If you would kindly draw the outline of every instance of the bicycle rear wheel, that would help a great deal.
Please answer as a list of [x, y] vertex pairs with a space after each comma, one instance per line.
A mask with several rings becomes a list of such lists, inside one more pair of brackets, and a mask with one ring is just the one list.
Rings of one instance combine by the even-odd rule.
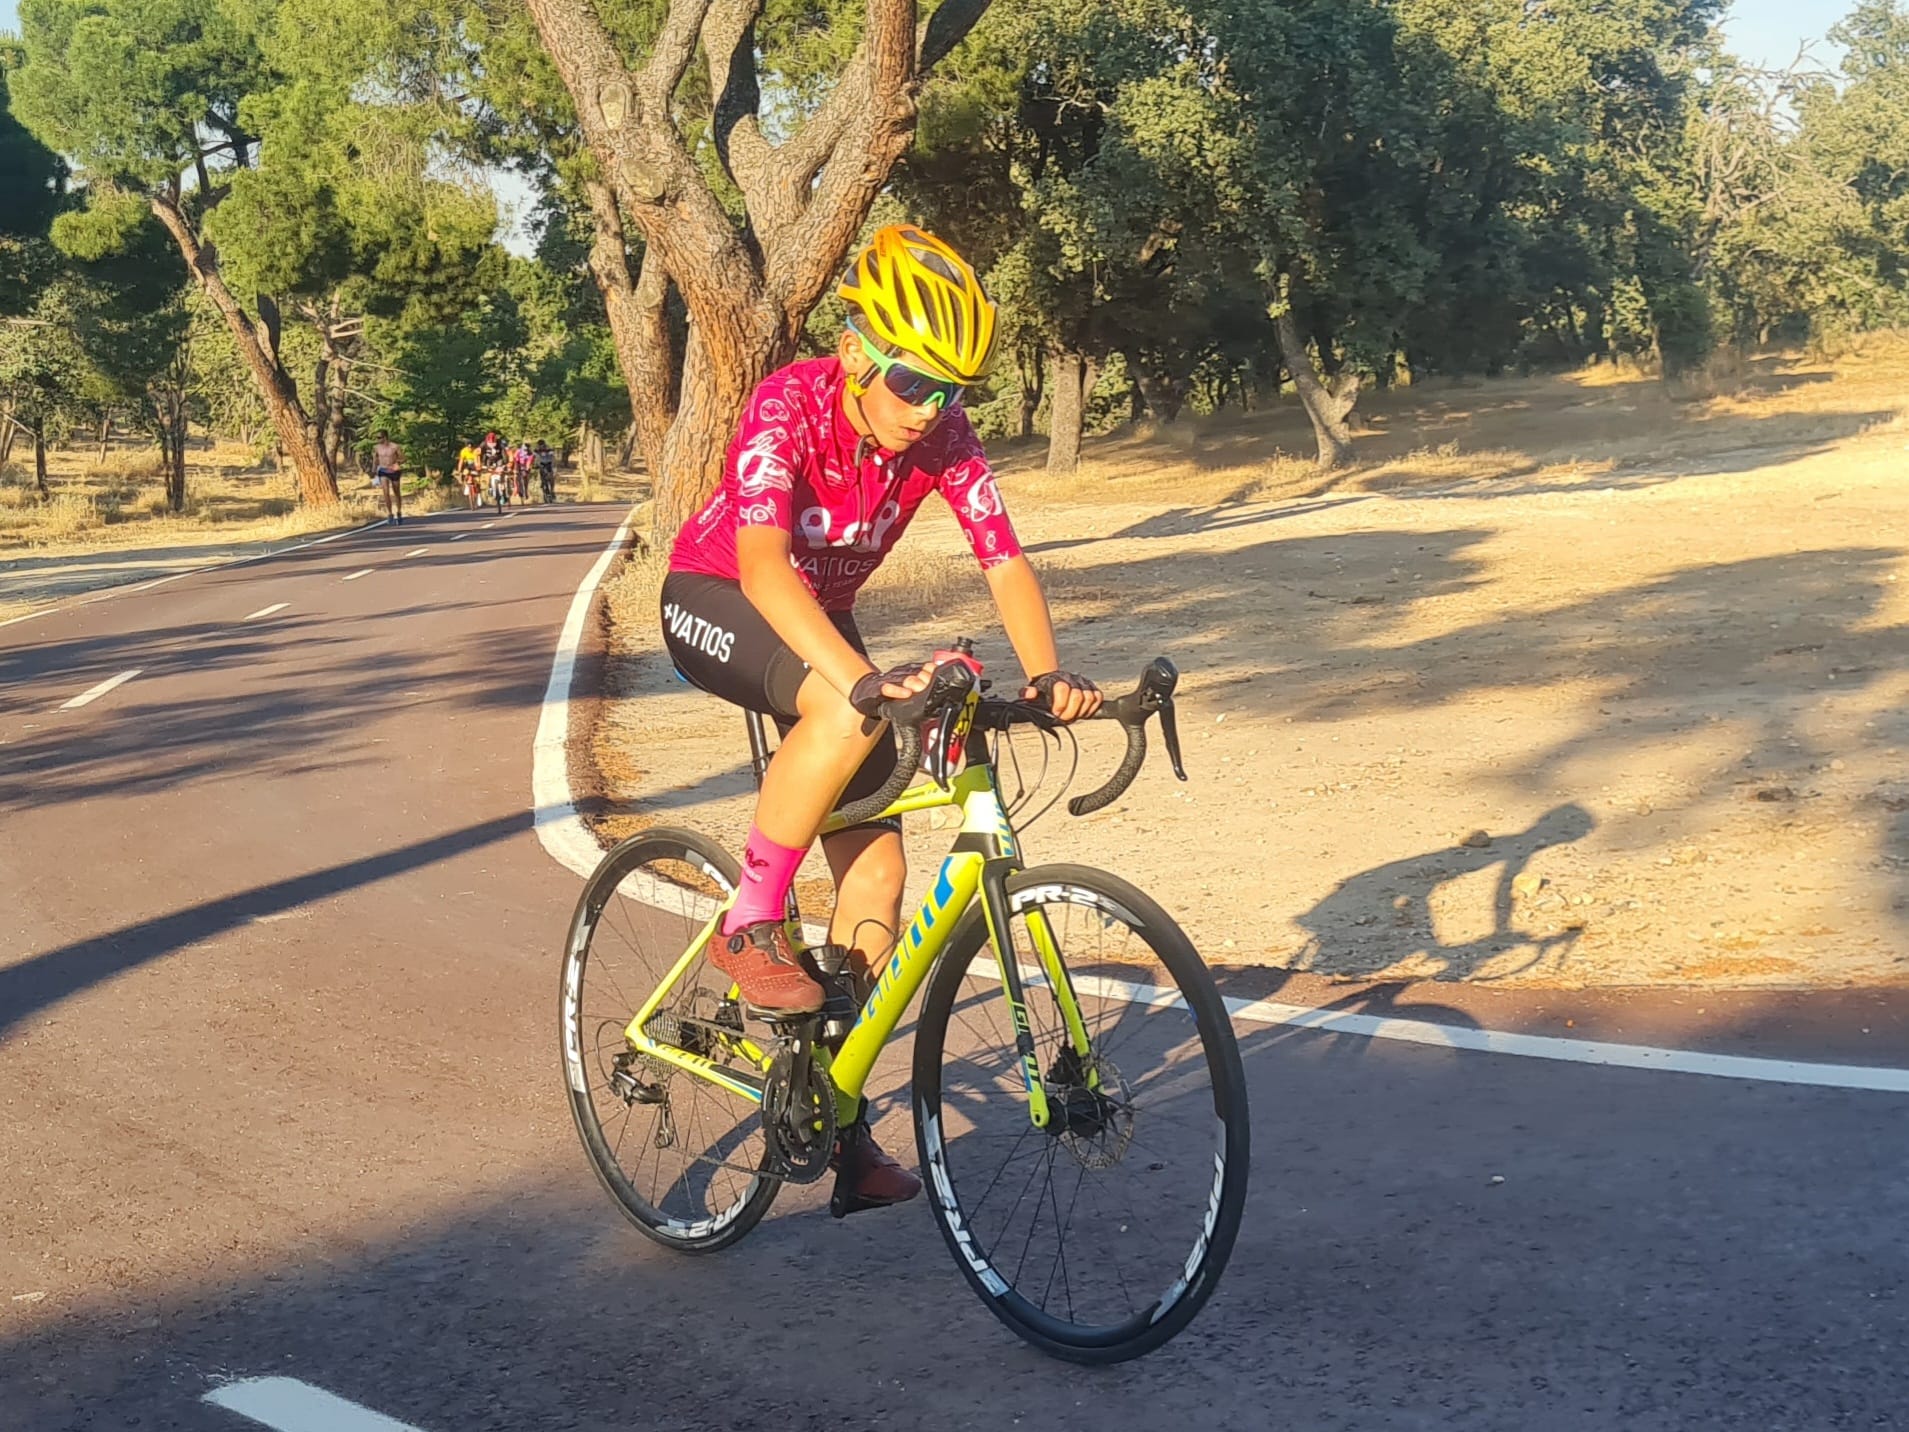
[[[1023, 1338], [1053, 1355], [1089, 1364], [1124, 1361], [1157, 1348], [1187, 1325], [1213, 1291], [1237, 1234], [1247, 1186], [1249, 1135], [1244, 1074], [1231, 1022], [1210, 974], [1183, 933], [1157, 904], [1125, 882], [1086, 867], [1053, 865], [1009, 878], [1010, 940], [1024, 986], [1027, 1027], [1051, 1116], [1047, 1128], [1034, 1128], [1012, 1012], [982, 920], [966, 920], [932, 975], [917, 1031], [913, 1081], [918, 1147], [934, 1214], [964, 1276], [997, 1316]], [[1072, 989], [1080, 1018], [1071, 1028], [1054, 964]], [[1041, 929], [1050, 935], [1051, 960], [1041, 955]]]
[[[657, 827], [625, 841], [604, 856], [579, 899], [566, 942], [560, 1002], [566, 1080], [577, 1130], [599, 1180], [632, 1223], [658, 1243], [686, 1252], [714, 1252], [740, 1239], [764, 1216], [781, 1182], [760, 1172], [768, 1156], [758, 1106], [631, 1047], [623, 1032], [738, 880], [737, 863], [715, 843], [689, 831]], [[735, 1068], [751, 1067], [727, 1049], [723, 1032], [731, 1018], [739, 1035], [742, 1017], [727, 1001], [731, 981], [698, 958], [646, 1025], [651, 1036]]]

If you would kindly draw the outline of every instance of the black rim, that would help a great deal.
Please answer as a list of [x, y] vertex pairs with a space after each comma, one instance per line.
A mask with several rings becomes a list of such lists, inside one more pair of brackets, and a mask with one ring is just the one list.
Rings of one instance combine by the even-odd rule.
[[[752, 1172], [764, 1155], [760, 1126], [750, 1106], [705, 1083], [630, 1051], [621, 1031], [703, 923], [697, 911], [718, 885], [736, 879], [727, 855], [704, 843], [643, 837], [607, 857], [580, 900], [572, 941], [563, 991], [567, 1074], [576, 1121], [599, 1175], [627, 1213], [649, 1232], [673, 1244], [692, 1245], [741, 1236], [774, 1196], [775, 1186]], [[718, 997], [698, 967], [659, 1014], [719, 1017]], [[657, 881], [641, 902], [618, 888], [639, 871]], [[584, 1088], [578, 1090], [573, 1058], [582, 1066]], [[667, 908], [674, 891], [677, 909]]]
[[[1229, 1251], [1244, 1187], [1243, 1086], [1227, 1025], [1209, 980], [1199, 989], [1203, 967], [1174, 968], [1140, 916], [1114, 911], [1095, 889], [1031, 875], [1016, 884], [1072, 893], [1085, 904], [1055, 897], [1041, 901], [1076, 989], [1108, 1095], [1084, 1089], [1051, 992], [1027, 937], [1026, 913], [1035, 902], [1022, 893], [1012, 925], [1027, 991], [1028, 1024], [1055, 1119], [1046, 1132], [1029, 1124], [1007, 1006], [986, 947], [949, 974], [953, 996], [938, 1026], [936, 1058], [916, 1076], [922, 1099], [923, 1154], [944, 1232], [962, 1267], [1002, 1318], [1041, 1342], [1085, 1352], [1111, 1352], [1163, 1342], [1198, 1311]], [[1178, 1008], [1128, 999], [1134, 984], [1180, 988]]]

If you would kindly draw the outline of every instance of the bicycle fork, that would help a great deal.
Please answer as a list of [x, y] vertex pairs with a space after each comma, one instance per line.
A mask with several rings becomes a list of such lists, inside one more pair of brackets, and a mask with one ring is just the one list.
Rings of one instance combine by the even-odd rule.
[[[1016, 868], [1015, 860], [991, 857], [984, 866], [981, 885], [984, 914], [1011, 1013], [1016, 1050], [1028, 1098], [1030, 1123], [1036, 1128], [1047, 1130], [1053, 1118], [1026, 1008], [1025, 980], [1012, 942], [1011, 908], [1005, 880]], [[1043, 912], [1033, 907], [1024, 916], [1046, 982], [1061, 1013], [1067, 1041], [1080, 1066], [1087, 1071], [1088, 1088], [1097, 1088], [1100, 1079], [1092, 1064], [1090, 1044], [1075, 990]]]

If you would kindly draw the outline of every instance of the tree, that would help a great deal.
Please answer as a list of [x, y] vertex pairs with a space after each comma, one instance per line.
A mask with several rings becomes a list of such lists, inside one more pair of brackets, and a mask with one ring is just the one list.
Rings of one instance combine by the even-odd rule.
[[106, 235], [133, 233], [141, 210], [149, 210], [171, 237], [192, 278], [219, 312], [262, 398], [307, 502], [336, 502], [337, 486], [280, 352], [281, 317], [272, 296], [259, 292], [250, 311], [228, 284], [204, 222], [231, 190], [232, 176], [255, 163], [259, 138], [240, 117], [244, 99], [272, 82], [255, 27], [270, 19], [270, 7], [235, 8], [212, 0], [23, 0], [20, 14], [26, 62], [13, 79], [14, 109], [30, 131], [85, 172], [87, 208], [55, 221], [56, 241], [101, 251]]
[[[961, 40], [988, 7], [988, 0], [944, 0], [919, 28], [915, 0], [864, 0], [858, 41], [845, 59], [833, 37], [853, 33], [853, 10], [841, 0], [770, 4], [762, 0], [666, 0], [620, 13], [637, 32], [616, 34], [585, 0], [525, 0], [572, 103], [599, 182], [589, 193], [599, 241], [591, 260], [607, 290], [618, 293], [609, 314], [629, 383], [639, 441], [653, 478], [659, 528], [678, 523], [716, 483], [729, 430], [754, 384], [795, 351], [808, 310], [821, 298], [913, 129], [921, 78]], [[688, 332], [679, 361], [667, 323], [666, 295], [673, 286], [687, 309]], [[700, 50], [707, 107], [685, 86]], [[633, 271], [625, 224], [644, 241]], [[765, 113], [765, 86], [775, 104]]]

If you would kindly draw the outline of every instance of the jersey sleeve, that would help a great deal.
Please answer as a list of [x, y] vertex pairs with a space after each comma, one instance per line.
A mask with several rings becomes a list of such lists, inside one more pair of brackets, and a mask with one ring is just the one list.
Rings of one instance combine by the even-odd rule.
[[964, 412], [950, 412], [943, 424], [959, 423], [959, 428], [949, 434], [947, 457], [936, 485], [952, 510], [983, 570], [1023, 555], [986, 455]]
[[777, 375], [758, 387], [741, 419], [726, 474], [738, 527], [769, 526], [793, 531], [792, 496], [796, 476], [807, 459], [808, 440], [795, 385], [781, 379]]

